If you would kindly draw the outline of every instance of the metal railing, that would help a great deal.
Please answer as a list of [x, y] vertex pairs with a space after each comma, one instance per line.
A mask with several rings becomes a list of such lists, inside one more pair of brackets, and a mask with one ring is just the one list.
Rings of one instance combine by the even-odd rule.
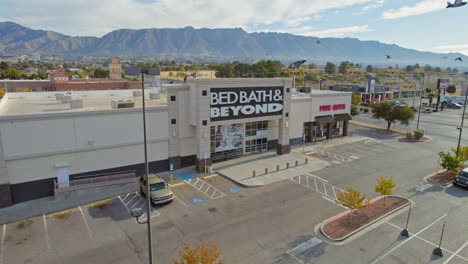
[[138, 179], [134, 170], [130, 172], [125, 172], [117, 174], [108, 175], [91, 177], [87, 178], [72, 180], [69, 182], [69, 186], [60, 186], [56, 179], [54, 182], [54, 193], [56, 194], [83, 189], [120, 184], [136, 182]]

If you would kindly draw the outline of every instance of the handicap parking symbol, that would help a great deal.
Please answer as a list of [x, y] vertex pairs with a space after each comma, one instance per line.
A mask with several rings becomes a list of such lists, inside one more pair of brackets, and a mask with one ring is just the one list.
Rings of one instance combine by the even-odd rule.
[[191, 203], [197, 205], [203, 202], [205, 202], [205, 199], [201, 197], [197, 196], [198, 197], [195, 197], [191, 199], [190, 200]]
[[240, 191], [240, 189], [239, 188], [234, 186], [235, 187], [231, 187], [226, 189], [228, 192], [235, 193]]

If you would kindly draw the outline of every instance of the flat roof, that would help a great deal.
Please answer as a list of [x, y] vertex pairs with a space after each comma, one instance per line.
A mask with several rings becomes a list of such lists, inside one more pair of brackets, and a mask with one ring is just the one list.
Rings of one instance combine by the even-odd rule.
[[[55, 93], [48, 93], [49, 96], [37, 96], [21, 97], [16, 95], [8, 97], [6, 101], [0, 103], [0, 115], [4, 116], [13, 115], [45, 114], [58, 113], [83, 112], [106, 110], [113, 110], [111, 100], [133, 100], [135, 104], [134, 108], [141, 108], [142, 106], [141, 97], [134, 97], [130, 94], [116, 94], [80, 95], [71, 95], [71, 99], [83, 99], [83, 108], [72, 109], [69, 103], [63, 103], [55, 98]], [[148, 107], [167, 106], [167, 98], [166, 94], [160, 94], [160, 99], [150, 99], [149, 93], [145, 93], [145, 106]]]

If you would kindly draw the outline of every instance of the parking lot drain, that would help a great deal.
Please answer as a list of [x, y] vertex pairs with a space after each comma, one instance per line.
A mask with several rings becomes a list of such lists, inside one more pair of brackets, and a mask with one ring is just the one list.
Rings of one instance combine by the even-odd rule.
[[238, 187], [234, 186], [235, 187], [231, 187], [226, 189], [228, 192], [235, 193], [240, 191], [240, 189]]
[[190, 200], [191, 203], [197, 205], [203, 202], [205, 202], [205, 199], [199, 196], [195, 197], [191, 199]]
[[217, 211], [217, 209], [215, 208], [210, 208], [207, 210], [211, 213], [213, 213]]

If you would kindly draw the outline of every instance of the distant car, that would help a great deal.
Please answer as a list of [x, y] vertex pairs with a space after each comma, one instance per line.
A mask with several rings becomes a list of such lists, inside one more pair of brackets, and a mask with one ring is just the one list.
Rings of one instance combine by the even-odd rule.
[[458, 103], [449, 102], [448, 104], [447, 102], [447, 107], [452, 108], [460, 109], [464, 106]]
[[455, 180], [454, 179], [453, 184], [467, 188], [468, 188], [468, 168], [465, 169], [459, 172], [459, 174], [457, 174]]
[[423, 99], [429, 99], [429, 96], [424, 95], [420, 97]]

